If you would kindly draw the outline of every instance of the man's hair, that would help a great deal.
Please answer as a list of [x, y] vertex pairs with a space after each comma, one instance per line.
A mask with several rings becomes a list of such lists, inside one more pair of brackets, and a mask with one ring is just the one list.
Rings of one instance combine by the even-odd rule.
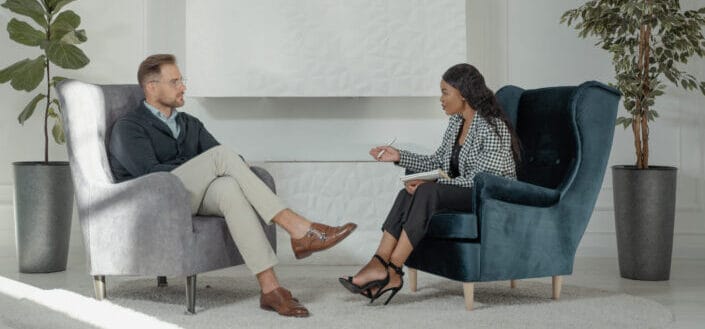
[[165, 64], [176, 64], [176, 59], [174, 55], [170, 54], [156, 54], [148, 57], [140, 64], [137, 75], [138, 81], [141, 87], [144, 88], [149, 79], [152, 79], [156, 75], [161, 74], [161, 66]]

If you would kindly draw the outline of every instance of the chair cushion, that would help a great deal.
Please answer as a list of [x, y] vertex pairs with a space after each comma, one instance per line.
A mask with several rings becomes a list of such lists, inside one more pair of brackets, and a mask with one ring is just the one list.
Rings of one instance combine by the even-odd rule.
[[446, 239], [478, 239], [478, 231], [477, 218], [474, 213], [454, 212], [442, 212], [433, 215], [430, 221], [429, 227], [425, 236], [429, 238]]

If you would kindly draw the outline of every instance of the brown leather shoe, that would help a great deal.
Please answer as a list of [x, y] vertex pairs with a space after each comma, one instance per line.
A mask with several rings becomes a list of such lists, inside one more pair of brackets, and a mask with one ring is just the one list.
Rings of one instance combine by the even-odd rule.
[[290, 291], [282, 287], [280, 287], [266, 294], [261, 294], [260, 301], [260, 306], [262, 309], [274, 311], [283, 316], [304, 317], [308, 317], [310, 312], [302, 305], [301, 305], [297, 299], [293, 297]]
[[357, 225], [353, 223], [348, 223], [342, 226], [334, 227], [318, 223], [312, 223], [307, 233], [301, 239], [291, 239], [292, 249], [297, 260], [310, 256], [314, 252], [327, 249], [335, 245], [347, 237], [350, 233], [356, 229]]

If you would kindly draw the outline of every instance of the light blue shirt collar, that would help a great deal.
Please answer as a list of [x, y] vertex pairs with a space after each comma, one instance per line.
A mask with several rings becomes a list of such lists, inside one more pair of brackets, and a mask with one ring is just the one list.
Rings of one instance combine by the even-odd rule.
[[180, 128], [176, 120], [179, 113], [176, 109], [172, 109], [172, 113], [170, 117], [166, 118], [163, 113], [150, 104], [146, 100], [142, 103], [144, 103], [145, 107], [150, 110], [150, 112], [167, 125], [171, 131], [174, 138], [178, 138], [180, 132]]

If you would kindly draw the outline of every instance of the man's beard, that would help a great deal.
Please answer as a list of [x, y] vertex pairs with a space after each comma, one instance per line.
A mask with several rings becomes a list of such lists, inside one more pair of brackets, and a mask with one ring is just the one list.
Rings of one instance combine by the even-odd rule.
[[179, 101], [179, 97], [180, 98], [184, 96], [180, 96], [173, 100], [174, 101], [167, 102], [161, 101], [162, 105], [167, 106], [171, 108], [178, 108], [184, 105], [185, 101], [186, 100]]

